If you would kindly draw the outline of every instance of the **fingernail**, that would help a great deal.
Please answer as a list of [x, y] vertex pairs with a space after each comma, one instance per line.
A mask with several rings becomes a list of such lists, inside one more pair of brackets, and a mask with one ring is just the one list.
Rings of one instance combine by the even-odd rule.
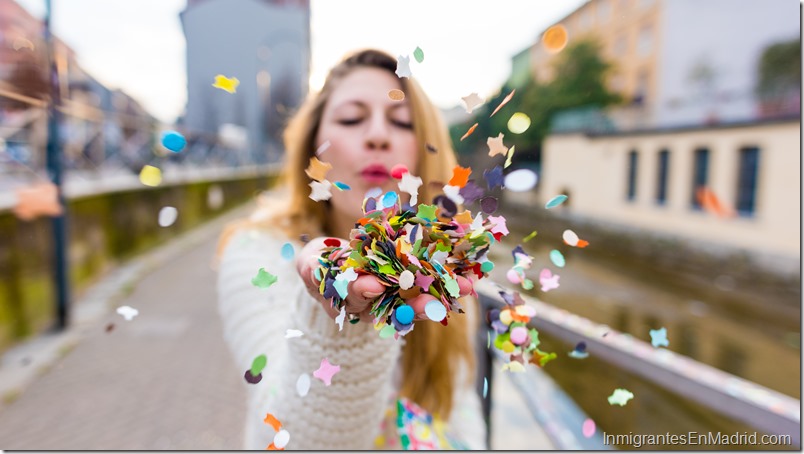
[[369, 299], [373, 299], [378, 297], [383, 294], [381, 293], [383, 292], [363, 292], [362, 295], [365, 298]]

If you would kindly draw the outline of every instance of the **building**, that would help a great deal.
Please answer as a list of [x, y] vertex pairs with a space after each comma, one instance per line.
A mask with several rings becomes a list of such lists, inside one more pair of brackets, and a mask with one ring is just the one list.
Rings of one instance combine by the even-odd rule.
[[[664, 127], [750, 120], [759, 116], [759, 101], [755, 95], [758, 62], [762, 53], [769, 45], [800, 38], [800, 4], [790, 1], [728, 0], [594, 0], [586, 3], [556, 23], [564, 26], [568, 30], [569, 41], [590, 38], [599, 42], [605, 59], [614, 65], [607, 82], [612, 90], [623, 94], [635, 108], [615, 116], [624, 129]], [[551, 63], [557, 54], [549, 52], [538, 42], [531, 46], [528, 55], [533, 76], [541, 82], [554, 78]], [[799, 99], [800, 89], [788, 95], [792, 99]]]
[[[260, 163], [278, 160], [282, 152], [280, 135], [285, 121], [307, 94], [310, 62], [310, 13], [309, 0], [191, 0], [180, 16], [187, 43], [187, 104], [183, 127], [192, 147], [197, 140], [216, 141], [233, 149], [229, 155], [232, 159], [231, 164]], [[218, 74], [240, 80], [235, 95], [211, 86]]]

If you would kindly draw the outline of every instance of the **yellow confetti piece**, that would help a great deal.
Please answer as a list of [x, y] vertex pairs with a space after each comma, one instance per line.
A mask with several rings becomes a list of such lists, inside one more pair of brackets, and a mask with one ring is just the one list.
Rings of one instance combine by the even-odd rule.
[[507, 370], [511, 372], [525, 372], [525, 370], [524, 366], [520, 363], [516, 361], [512, 361], [503, 365], [502, 371], [506, 371]]
[[558, 24], [547, 29], [542, 37], [542, 42], [544, 47], [548, 52], [555, 53], [560, 52], [567, 45], [568, 39], [568, 33], [566, 28], [562, 25]]
[[521, 134], [525, 132], [531, 125], [531, 120], [529, 116], [521, 112], [517, 112], [512, 115], [507, 124], [508, 129], [515, 134]]
[[229, 78], [225, 76], [219, 74], [215, 76], [215, 81], [212, 85], [213, 87], [221, 89], [230, 93], [235, 93], [236, 89], [239, 84], [239, 80], [235, 77]]
[[162, 177], [161, 170], [155, 166], [145, 165], [142, 169], [139, 175], [139, 179], [143, 185], [154, 187], [158, 186], [162, 182]]
[[515, 150], [515, 146], [512, 146], [508, 151], [506, 160], [504, 164], [504, 168], [506, 168], [510, 166], [512, 162], [512, 158], [514, 154]]

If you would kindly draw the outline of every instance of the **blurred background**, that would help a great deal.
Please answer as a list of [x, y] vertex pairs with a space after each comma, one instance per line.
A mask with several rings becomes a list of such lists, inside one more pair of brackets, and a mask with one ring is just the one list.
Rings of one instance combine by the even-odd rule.
[[[408, 1], [236, 0], [60, 1], [0, 0], [0, 405], [0, 447], [7, 449], [240, 449], [245, 411], [242, 372], [248, 365], [233, 364], [223, 344], [215, 306], [214, 273], [210, 266], [217, 235], [226, 221], [247, 215], [258, 193], [272, 189], [284, 155], [280, 137], [285, 123], [309, 92], [320, 88], [327, 70], [351, 49], [374, 46], [400, 56], [422, 48], [425, 60], [412, 63], [412, 73], [445, 115], [461, 165], [470, 166], [478, 186], [483, 171], [503, 162], [488, 156], [487, 139], [502, 133], [510, 154], [504, 173], [525, 169], [538, 175], [536, 186], [519, 191], [491, 189], [511, 232], [494, 262], [514, 264], [508, 252], [520, 243], [534, 259], [533, 280], [549, 262], [549, 250], [560, 249], [566, 260], [558, 290], [519, 290], [543, 306], [534, 323], [541, 330], [543, 350], [558, 352], [559, 360], [513, 378], [488, 351], [478, 375], [491, 385], [486, 395], [492, 449], [637, 449], [624, 439], [606, 444], [605, 434], [723, 433], [790, 435], [790, 443], [759, 446], [743, 439], [708, 445], [717, 449], [800, 449], [801, 341], [801, 12], [799, 2], [747, 0]], [[188, 144], [175, 154], [160, 144], [165, 131], [178, 131]], [[616, 388], [628, 388], [636, 397], [623, 408], [605, 400]], [[217, 74], [240, 80], [234, 94], [212, 87]], [[570, 228], [590, 244], [581, 250], [562, 242], [562, 233]], [[669, 346], [652, 348], [650, 331], [666, 327]], [[579, 360], [567, 356], [581, 340], [588, 344], [590, 358]], [[126, 304], [142, 313], [128, 323], [113, 310]], [[156, 184], [140, 177], [144, 165], [160, 169]], [[475, 92], [484, 102], [469, 110], [461, 99]], [[562, 193], [569, 199], [549, 211], [544, 203]], [[695, 446], [660, 444], [640, 449], [701, 449]], [[510, 286], [502, 271], [494, 282]]]

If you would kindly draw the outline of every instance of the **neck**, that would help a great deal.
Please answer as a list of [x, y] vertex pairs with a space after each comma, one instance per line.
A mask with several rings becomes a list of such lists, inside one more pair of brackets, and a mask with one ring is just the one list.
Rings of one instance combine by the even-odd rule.
[[348, 240], [349, 239], [349, 235], [354, 226], [356, 219], [352, 219], [349, 215], [334, 210], [330, 205], [327, 211], [328, 223], [327, 234], [340, 238]]

